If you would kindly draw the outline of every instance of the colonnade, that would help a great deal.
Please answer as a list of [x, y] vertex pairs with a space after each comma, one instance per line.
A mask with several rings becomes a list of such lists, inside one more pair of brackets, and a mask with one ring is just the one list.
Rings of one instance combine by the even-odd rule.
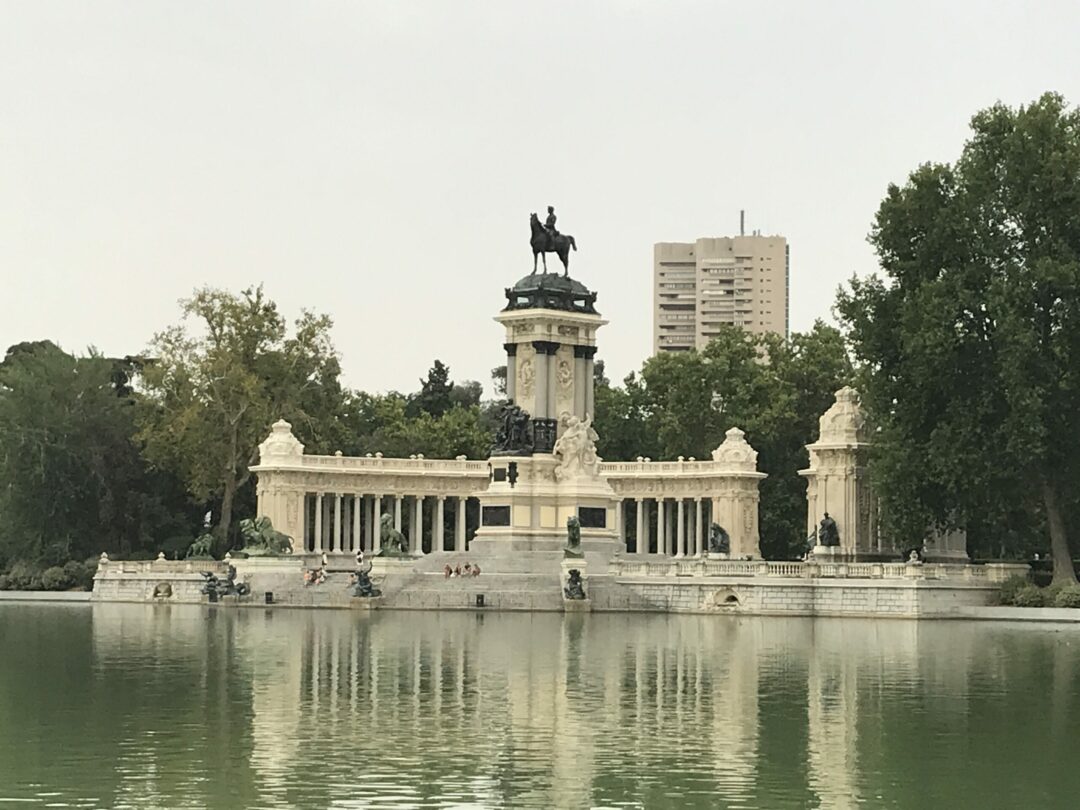
[[[677, 557], [696, 557], [708, 553], [708, 528], [715, 510], [711, 500], [704, 497], [647, 498], [637, 497], [617, 501], [615, 512], [615, 524], [628, 553], [649, 554]], [[633, 540], [629, 535], [633, 526]]]
[[[456, 552], [465, 551], [469, 527], [467, 496], [332, 493], [328, 492], [308, 492], [304, 499], [304, 551], [333, 553], [378, 552], [381, 547], [380, 523], [384, 514], [392, 515], [394, 528], [404, 534], [412, 553]], [[624, 544], [627, 552], [640, 555], [651, 554], [673, 557], [701, 557], [708, 552], [708, 528], [716, 511], [712, 500], [706, 497], [646, 498], [621, 498], [615, 505], [615, 524], [620, 542]]]
[[[381, 547], [381, 523], [383, 514], [392, 515], [394, 528], [406, 536], [410, 552], [420, 554], [445, 551], [465, 551], [467, 535], [467, 496], [333, 493], [316, 492], [306, 494], [304, 500], [304, 550], [309, 552], [354, 553], [358, 550], [377, 552]], [[447, 532], [446, 519], [448, 513], [453, 516], [452, 530]], [[427, 553], [424, 548], [425, 528], [429, 539]]]

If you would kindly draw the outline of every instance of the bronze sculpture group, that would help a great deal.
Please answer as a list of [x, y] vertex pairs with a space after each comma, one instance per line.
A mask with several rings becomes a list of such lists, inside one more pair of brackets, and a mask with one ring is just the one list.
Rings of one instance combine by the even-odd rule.
[[730, 554], [730, 535], [724, 528], [717, 523], [713, 522], [710, 527], [709, 540], [709, 553], [714, 554]]
[[545, 222], [541, 223], [538, 216], [535, 212], [530, 215], [531, 239], [531, 245], [534, 256], [534, 268], [532, 272], [536, 273], [538, 256], [543, 259], [544, 274], [548, 272], [546, 264], [546, 252], [552, 252], [556, 253], [564, 266], [564, 277], [568, 276], [568, 269], [569, 253], [571, 249], [577, 250], [576, 242], [573, 236], [562, 234], [556, 229], [556, 217], [553, 206], [548, 206], [548, 212]]
[[350, 584], [353, 588], [352, 592], [352, 596], [359, 598], [373, 598], [381, 596], [381, 590], [375, 587], [369, 576], [370, 566], [369, 568], [357, 570], [351, 577]]
[[584, 587], [584, 583], [579, 569], [571, 569], [568, 573], [568, 581], [564, 591], [564, 598], [568, 600], [585, 600], [587, 597]]
[[491, 453], [505, 455], [528, 455], [532, 453], [534, 448], [534, 442], [530, 416], [526, 411], [511, 402], [506, 402], [503, 406], [500, 416], [501, 421]]
[[227, 575], [225, 579], [221, 579], [211, 572], [203, 572], [204, 582], [200, 592], [208, 596], [208, 601], [215, 602], [221, 597], [234, 595], [240, 597], [250, 594], [250, 586], [245, 582], [236, 582], [237, 572], [235, 567], [230, 564], [227, 568]]
[[840, 539], [837, 525], [834, 519], [830, 516], [828, 512], [825, 512], [823, 518], [820, 522], [818, 532], [818, 544], [827, 547], [834, 547], [840, 545]]

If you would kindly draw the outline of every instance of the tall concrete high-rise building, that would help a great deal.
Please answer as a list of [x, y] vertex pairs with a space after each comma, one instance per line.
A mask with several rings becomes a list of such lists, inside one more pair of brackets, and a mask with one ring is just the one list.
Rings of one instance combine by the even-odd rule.
[[786, 337], [789, 330], [789, 247], [784, 236], [764, 236], [756, 234], [702, 239], [689, 243], [660, 242], [654, 245], [654, 307], [653, 352], [701, 349], [716, 335], [721, 324], [736, 325], [751, 333], [776, 333]]

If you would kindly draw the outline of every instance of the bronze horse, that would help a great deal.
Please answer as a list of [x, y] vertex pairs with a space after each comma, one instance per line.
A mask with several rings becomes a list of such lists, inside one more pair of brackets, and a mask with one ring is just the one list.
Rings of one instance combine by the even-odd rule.
[[555, 252], [564, 265], [564, 277], [568, 275], [568, 262], [570, 249], [577, 250], [574, 237], [566, 234], [559, 234], [552, 240], [549, 234], [542, 225], [536, 213], [532, 213], [530, 217], [530, 224], [532, 233], [531, 244], [534, 255], [534, 267], [532, 274], [536, 274], [538, 254], [543, 258], [544, 273], [547, 274], [546, 259], [546, 252]]

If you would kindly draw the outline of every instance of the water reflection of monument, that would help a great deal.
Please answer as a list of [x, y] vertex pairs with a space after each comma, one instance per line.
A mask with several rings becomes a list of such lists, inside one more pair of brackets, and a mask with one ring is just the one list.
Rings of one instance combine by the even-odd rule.
[[[499, 803], [498, 785], [511, 785], [520, 806], [578, 807], [598, 782], [628, 798], [640, 791], [636, 778], [648, 781], [662, 773], [667, 791], [716, 795], [733, 804], [761, 802], [756, 786], [762, 746], [761, 690], [795, 679], [805, 684], [806, 792], [831, 807], [858, 795], [858, 688], [890, 678], [881, 665], [916, 667], [916, 626], [896, 621], [870, 639], [847, 623], [808, 620], [722, 621], [611, 616], [557, 620], [530, 617], [409, 614], [414, 629], [405, 635], [397, 622], [302, 621], [303, 644], [293, 646], [289, 690], [279, 690], [277, 704], [252, 718], [257, 763], [287, 754], [276, 740], [298, 726], [302, 749], [336, 750], [343, 761], [392, 751], [398, 779], [419, 781], [419, 796], [445, 779], [484, 783], [493, 793], [472, 798]], [[361, 729], [368, 743], [340, 745]], [[617, 774], [635, 774], [620, 788], [609, 783]], [[304, 718], [326, 718], [305, 726]], [[283, 709], [292, 718], [282, 726]]]
[[[127, 722], [116, 794], [158, 806], [177, 806], [197, 800], [205, 778], [174, 780], [150, 776], [180, 744], [206, 773], [228, 759], [228, 790], [252, 806], [328, 805], [348, 799], [395, 797], [398, 803], [532, 807], [663, 806], [678, 795], [680, 806], [850, 806], [874, 801], [884, 783], [918, 801], [921, 774], [909, 772], [912, 757], [928, 744], [938, 744], [933, 762], [944, 769], [963, 766], [966, 749], [956, 743], [986, 728], [986, 711], [998, 712], [1002, 688], [1031, 683], [1039, 695], [1016, 716], [1035, 714], [1046, 725], [1030, 733], [1068, 740], [1076, 725], [1069, 698], [1080, 653], [1075, 645], [1045, 644], [1038, 633], [936, 622], [591, 615], [376, 613], [359, 622], [352, 614], [98, 605], [92, 623], [93, 679], [109, 692], [135, 678], [169, 681], [167, 702], [147, 708], [176, 732], [149, 736], [134, 720]], [[999, 734], [1028, 734], [1009, 726]], [[933, 743], [946, 733], [953, 742]]]

